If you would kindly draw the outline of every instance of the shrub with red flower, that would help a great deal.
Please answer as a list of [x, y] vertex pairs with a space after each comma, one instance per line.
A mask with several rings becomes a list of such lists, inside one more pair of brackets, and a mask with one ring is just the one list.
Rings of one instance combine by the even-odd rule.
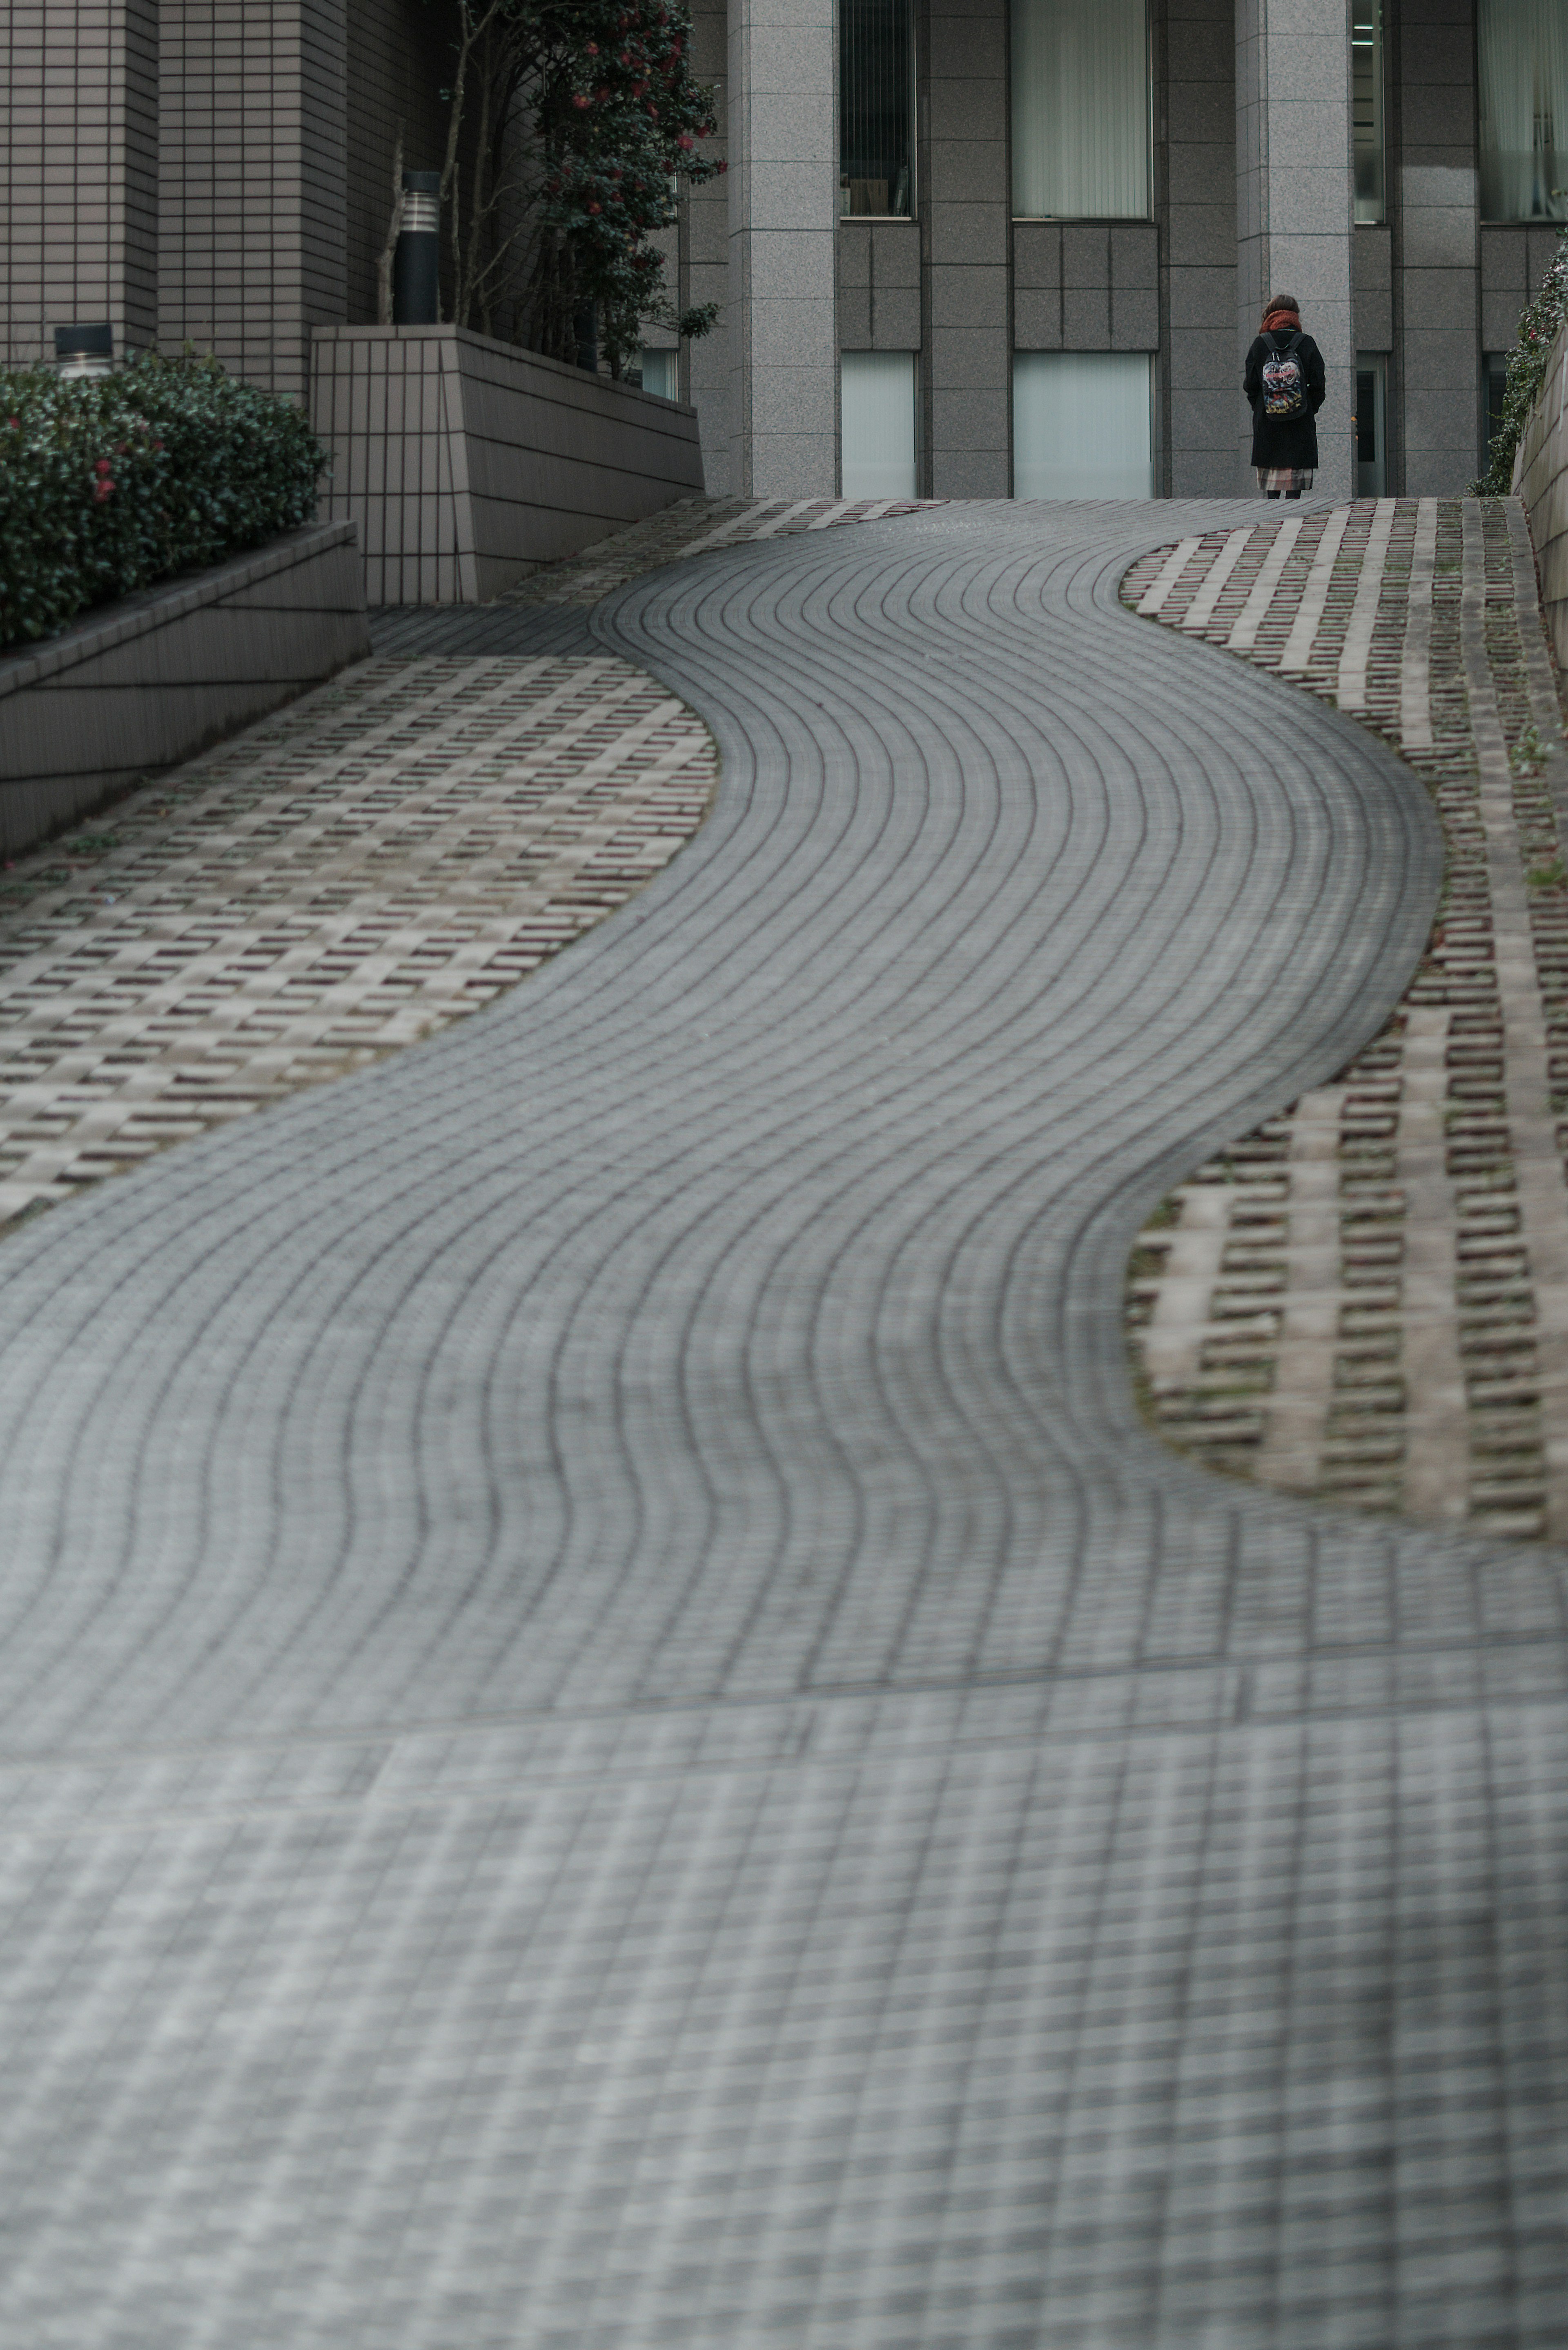
[[312, 518], [325, 454], [302, 415], [288, 403], [227, 377], [216, 361], [190, 353], [175, 360], [142, 356], [102, 379], [64, 380], [45, 367], [0, 371], [0, 409], [8, 412], [0, 445], [0, 645], [47, 636], [94, 604], [134, 592], [173, 572], [212, 563]]
[[712, 150], [715, 92], [691, 71], [691, 14], [685, 0], [461, 0], [442, 193], [452, 316], [482, 331], [503, 332], [557, 357], [576, 357], [585, 315], [593, 312], [599, 345], [618, 375], [652, 319], [690, 338], [708, 333], [718, 312], [712, 303], [678, 313], [663, 283], [663, 257], [650, 240], [674, 224], [677, 174], [690, 184], [709, 181], [725, 167]]

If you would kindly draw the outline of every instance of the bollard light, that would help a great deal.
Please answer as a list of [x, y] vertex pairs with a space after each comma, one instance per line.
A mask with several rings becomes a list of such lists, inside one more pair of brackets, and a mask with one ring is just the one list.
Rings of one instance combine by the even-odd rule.
[[402, 224], [393, 259], [392, 300], [393, 323], [400, 325], [433, 325], [439, 323], [440, 203], [441, 176], [440, 172], [406, 171], [402, 174], [403, 200]]
[[113, 369], [113, 328], [109, 321], [56, 327], [54, 330], [55, 352], [58, 374], [64, 380], [90, 378], [107, 375]]

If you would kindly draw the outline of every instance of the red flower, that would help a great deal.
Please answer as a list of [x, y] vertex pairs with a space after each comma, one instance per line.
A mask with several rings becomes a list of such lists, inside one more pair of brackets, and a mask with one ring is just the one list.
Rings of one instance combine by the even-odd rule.
[[689, 134], [681, 133], [678, 140], [678, 146], [683, 151], [691, 151], [694, 144], [693, 139]]
[[94, 503], [102, 503], [108, 500], [116, 486], [112, 481], [105, 478], [100, 478], [96, 484], [94, 489]]
[[590, 41], [587, 46], [587, 53], [590, 56], [596, 56], [599, 53], [597, 43]]
[[587, 110], [590, 103], [588, 97], [581, 92], [574, 95], [572, 102], [575, 109], [581, 110]]
[[587, 207], [587, 213], [591, 215], [597, 215], [600, 213], [601, 208], [597, 202], [590, 202]]
[[111, 463], [108, 457], [101, 457], [95, 463], [95, 471], [100, 476], [108, 475], [111, 471]]

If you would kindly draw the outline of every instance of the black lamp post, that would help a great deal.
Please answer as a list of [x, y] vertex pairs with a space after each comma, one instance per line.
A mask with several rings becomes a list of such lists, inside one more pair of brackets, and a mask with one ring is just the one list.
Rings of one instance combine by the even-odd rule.
[[402, 224], [394, 253], [392, 280], [392, 317], [397, 325], [431, 325], [439, 323], [440, 204], [440, 172], [407, 171], [402, 173], [403, 203]]

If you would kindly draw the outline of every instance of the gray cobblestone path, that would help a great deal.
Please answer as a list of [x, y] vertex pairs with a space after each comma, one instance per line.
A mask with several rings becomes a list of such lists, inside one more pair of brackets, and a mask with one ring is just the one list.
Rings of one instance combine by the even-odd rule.
[[152, 1164], [8, 1243], [0, 1261], [6, 2073], [5, 2339], [107, 2350], [1378, 2350], [1560, 2342], [1568, 2045], [1563, 1950], [1568, 1670], [1560, 1556], [1313, 1512], [1192, 1471], [1141, 1430], [1126, 1388], [1121, 1274], [1141, 1213], [1209, 1149], [1330, 1076], [1376, 1027], [1415, 965], [1437, 896], [1439, 841], [1425, 796], [1390, 753], [1323, 705], [1117, 610], [1117, 582], [1155, 531], [1213, 529], [1216, 509], [962, 508], [699, 557], [628, 588], [593, 626], [701, 712], [724, 754], [715, 812], [684, 855], [591, 937], [447, 1035]]

